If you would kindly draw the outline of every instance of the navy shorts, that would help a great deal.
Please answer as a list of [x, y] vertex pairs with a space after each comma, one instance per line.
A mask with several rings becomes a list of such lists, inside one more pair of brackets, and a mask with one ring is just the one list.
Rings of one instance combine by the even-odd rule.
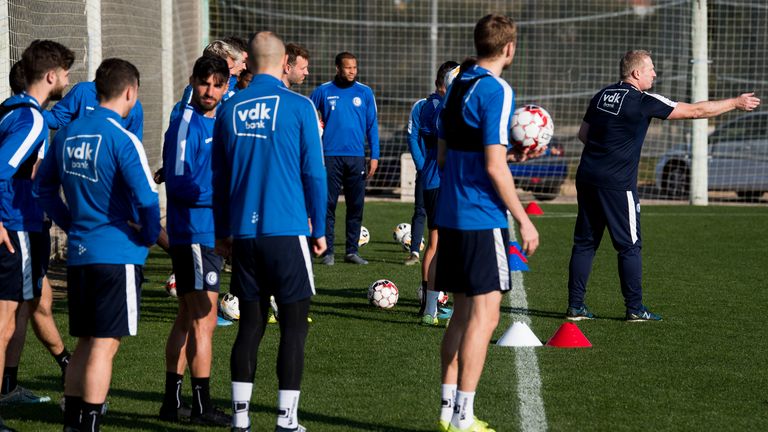
[[171, 245], [170, 252], [178, 295], [181, 296], [190, 292], [201, 291], [220, 292], [220, 273], [224, 259], [214, 253], [214, 249], [200, 244], [191, 244], [189, 245]]
[[511, 287], [510, 282], [507, 245], [509, 241], [509, 236], [506, 228], [467, 231], [443, 228], [438, 228], [439, 238], [436, 269], [436, 290], [457, 293], [462, 293], [468, 296], [473, 296], [495, 291], [507, 292]]
[[429, 230], [433, 230], [437, 228], [435, 222], [435, 218], [437, 214], [437, 204], [439, 193], [439, 188], [424, 190], [423, 193], [424, 206], [426, 211], [427, 217], [427, 226]]
[[131, 264], [89, 264], [91, 265], [71, 266], [67, 267], [68, 301], [70, 335], [76, 337], [120, 337], [137, 334], [141, 288], [143, 277], [142, 266]]
[[47, 273], [50, 255], [50, 235], [48, 229], [38, 232], [14, 231], [7, 231], [12, 244], [16, 252], [12, 255], [4, 245], [0, 245], [0, 300], [21, 301], [31, 300], [41, 296], [43, 278]]
[[307, 238], [303, 236], [275, 236], [246, 239], [235, 239], [233, 245], [233, 267], [230, 291], [242, 301], [256, 301], [274, 296], [278, 304], [290, 304], [306, 299], [315, 294], [312, 266]]

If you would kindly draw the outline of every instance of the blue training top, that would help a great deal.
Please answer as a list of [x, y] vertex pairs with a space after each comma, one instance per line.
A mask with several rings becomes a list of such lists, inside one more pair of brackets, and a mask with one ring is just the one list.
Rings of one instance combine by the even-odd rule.
[[[138, 138], [121, 126], [119, 114], [98, 105], [91, 113], [72, 122], [55, 136], [50, 152], [41, 165], [35, 179], [34, 193], [47, 213], [68, 235], [68, 266], [92, 264], [144, 264], [149, 246], [155, 242], [160, 231], [160, 221], [158, 195], [142, 144]], [[129, 225], [131, 221], [141, 226], [139, 233]], [[67, 205], [63, 202], [59, 194], [60, 185], [63, 190]]]
[[43, 212], [32, 196], [32, 183], [31, 179], [32, 167], [37, 159], [42, 158], [46, 152], [48, 132], [38, 101], [23, 92], [9, 98], [2, 103], [0, 122], [0, 220], [5, 228], [14, 231], [27, 231], [40, 232], [43, 228]]
[[365, 143], [367, 138], [371, 153], [370, 158], [379, 160], [379, 139], [376, 102], [371, 88], [356, 81], [343, 88], [338, 86], [335, 81], [330, 81], [321, 85], [314, 90], [310, 97], [317, 108], [325, 125], [322, 138], [324, 154], [328, 156], [365, 156]]
[[[82, 117], [87, 113], [93, 111], [99, 104], [95, 82], [91, 81], [81, 82], [72, 87], [66, 95], [48, 111], [44, 111], [44, 115], [49, 128], [54, 129], [59, 129], [67, 125], [75, 119]], [[141, 102], [137, 100], [133, 108], [125, 119], [120, 118], [119, 121], [123, 127], [131, 132], [141, 140], [143, 139], [143, 108]]]
[[412, 107], [407, 128], [409, 150], [412, 156], [413, 161], [417, 171], [420, 173], [423, 169], [425, 153], [424, 143], [419, 133], [420, 127], [420, 113], [426, 101], [427, 100], [423, 98], [416, 101]]
[[167, 201], [167, 228], [170, 245], [198, 243], [213, 248], [215, 241], [213, 215], [213, 191], [211, 161], [212, 140], [215, 117], [206, 117], [197, 108], [190, 104], [186, 108], [183, 114], [171, 123], [165, 134], [163, 150], [163, 164], [165, 170]]
[[[438, 124], [438, 136], [447, 142], [446, 160], [442, 171], [436, 224], [441, 227], [465, 230], [481, 230], [507, 227], [506, 207], [494, 189], [485, 167], [485, 146], [498, 145], [509, 147], [509, 130], [514, 109], [514, 93], [508, 83], [480, 66], [475, 65], [463, 73], [453, 81], [445, 97], [445, 105]], [[468, 140], [452, 131], [449, 135], [447, 129], [462, 127], [471, 132], [472, 139]], [[451, 121], [446, 121], [452, 113], [457, 117]], [[459, 92], [452, 98], [452, 92]]]
[[[255, 238], [269, 236], [287, 236], [310, 235], [315, 238], [324, 237], [327, 200], [327, 183], [316, 111], [315, 107], [309, 99], [286, 88], [282, 81], [270, 75], [255, 75], [248, 89], [242, 90], [221, 106], [214, 127], [214, 145], [212, 159], [214, 190], [214, 214], [216, 238]], [[311, 218], [313, 231], [309, 232], [307, 217]]]
[[576, 176], [577, 183], [584, 183], [604, 188], [629, 191], [636, 189], [639, 163], [643, 142], [652, 118], [666, 119], [675, 108], [676, 103], [661, 96], [644, 92], [625, 82], [620, 82], [600, 90], [592, 99], [583, 120], [589, 124], [588, 135]]
[[420, 128], [419, 133], [425, 145], [425, 156], [424, 163], [421, 174], [425, 190], [430, 190], [440, 188], [440, 171], [437, 162], [437, 138], [438, 134], [437, 125], [439, 115], [443, 108], [443, 97], [436, 93], [432, 93], [427, 99], [421, 111]]

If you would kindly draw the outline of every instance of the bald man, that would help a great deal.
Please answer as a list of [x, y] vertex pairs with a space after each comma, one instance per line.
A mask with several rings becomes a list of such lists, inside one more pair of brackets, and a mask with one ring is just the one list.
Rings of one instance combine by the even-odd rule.
[[[280, 309], [280, 338], [277, 365], [279, 387], [276, 431], [305, 431], [297, 419], [310, 298], [315, 293], [310, 254], [321, 255], [325, 250], [326, 173], [323, 164], [321, 139], [314, 106], [309, 99], [287, 89], [281, 81], [286, 54], [283, 42], [272, 32], [262, 32], [255, 35], [250, 43], [249, 68], [255, 72], [251, 84], [223, 106], [214, 126], [214, 147], [212, 157], [214, 189], [214, 214], [217, 248], [222, 255], [234, 257], [231, 292], [239, 297], [241, 315], [239, 329], [231, 354], [233, 413], [232, 431], [250, 431], [249, 402], [251, 398], [259, 345], [265, 330], [271, 295]], [[313, 222], [309, 228], [307, 218]]]

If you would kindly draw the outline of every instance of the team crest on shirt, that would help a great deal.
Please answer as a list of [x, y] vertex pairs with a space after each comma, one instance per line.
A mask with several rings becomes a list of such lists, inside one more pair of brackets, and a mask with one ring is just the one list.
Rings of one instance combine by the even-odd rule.
[[603, 91], [597, 103], [597, 109], [607, 112], [614, 115], [619, 115], [623, 101], [629, 90], [627, 89], [613, 88], [615, 89], [607, 89]]
[[66, 139], [64, 143], [62, 155], [63, 169], [66, 174], [77, 176], [88, 180], [92, 182], [98, 182], [97, 162], [100, 146], [102, 139], [102, 135], [77, 135]]
[[335, 110], [337, 102], [339, 98], [338, 96], [328, 96], [327, 99], [327, 101], [332, 111]]
[[362, 105], [362, 101], [360, 97], [354, 97], [353, 100], [353, 105], [357, 107], [359, 107]]
[[215, 271], [211, 271], [206, 274], [206, 283], [211, 286], [215, 285], [218, 281], [218, 276]]
[[233, 129], [236, 136], [243, 137], [252, 137], [265, 139], [269, 137], [275, 130], [278, 108], [280, 100], [280, 96], [266, 96], [240, 102], [234, 106], [233, 113]]

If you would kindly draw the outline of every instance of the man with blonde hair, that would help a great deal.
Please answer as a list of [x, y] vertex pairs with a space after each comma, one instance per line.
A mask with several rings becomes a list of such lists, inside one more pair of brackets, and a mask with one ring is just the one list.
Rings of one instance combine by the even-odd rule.
[[569, 268], [569, 302], [565, 318], [575, 321], [595, 318], [584, 303], [586, 287], [595, 253], [607, 228], [618, 257], [620, 286], [625, 302], [627, 322], [661, 321], [661, 317], [647, 309], [642, 302], [642, 271], [640, 223], [640, 208], [637, 186], [638, 169], [642, 147], [647, 130], [653, 117], [664, 120], [704, 118], [713, 117], [732, 110], [753, 111], [761, 101], [749, 92], [730, 99], [692, 103], [674, 102], [662, 96], [646, 92], [652, 87], [656, 74], [650, 52], [643, 50], [632, 50], [625, 53], [620, 62], [620, 81], [597, 92], [591, 100], [577, 137], [585, 144], [576, 176], [578, 212], [574, 233], [574, 239]]
[[537, 249], [539, 242], [538, 232], [526, 214], [516, 192], [513, 178], [507, 164], [507, 155], [510, 144], [508, 134], [514, 109], [514, 91], [500, 76], [511, 64], [516, 50], [516, 24], [509, 18], [499, 15], [487, 15], [479, 20], [474, 29], [474, 40], [478, 61], [455, 78], [444, 99], [445, 104], [438, 123], [438, 164], [442, 167], [436, 219], [439, 235], [436, 269], [436, 289], [454, 293], [454, 312], [442, 342], [442, 403], [438, 425], [441, 431], [460, 432], [492, 432], [487, 424], [474, 416], [474, 396], [484, 366], [487, 349], [493, 332], [499, 321], [501, 297], [511, 287], [506, 246], [509, 238], [507, 216], [507, 209], [519, 224], [523, 248], [529, 256]]

